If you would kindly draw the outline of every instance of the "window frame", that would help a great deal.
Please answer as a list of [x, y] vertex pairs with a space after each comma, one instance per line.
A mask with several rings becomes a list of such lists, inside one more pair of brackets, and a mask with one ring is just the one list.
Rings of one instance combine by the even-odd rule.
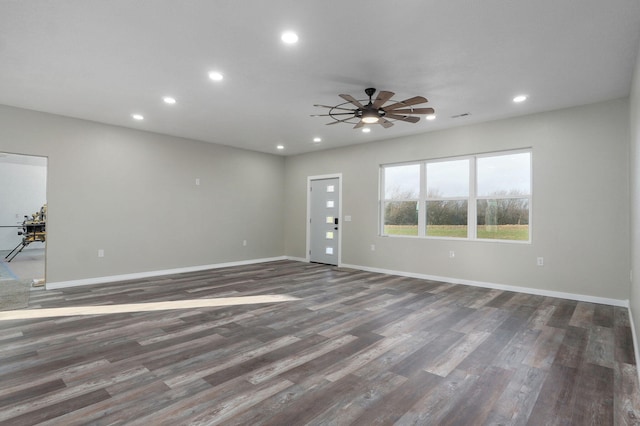
[[[472, 154], [468, 155], [437, 158], [405, 162], [381, 164], [379, 168], [379, 194], [378, 235], [383, 237], [404, 238], [422, 238], [438, 240], [496, 242], [502, 243], [531, 244], [532, 240], [533, 220], [533, 149], [529, 147], [507, 150]], [[527, 153], [529, 157], [529, 191], [527, 195], [478, 196], [477, 162], [479, 158], [495, 157], [513, 155]], [[528, 240], [517, 240], [490, 238], [478, 238], [478, 230], [477, 205], [479, 200], [502, 200], [505, 199], [526, 199], [528, 203]], [[435, 198], [427, 196], [427, 164], [459, 160], [469, 160], [469, 176], [468, 197], [443, 197]], [[467, 237], [430, 236], [426, 235], [427, 219], [426, 214], [427, 201], [464, 201], [467, 201]], [[403, 165], [420, 165], [420, 186], [418, 199], [385, 199], [385, 169], [389, 167], [405, 166]], [[385, 234], [385, 204], [392, 201], [417, 201], [418, 219], [418, 235]]]
[[[424, 179], [424, 169], [420, 164], [420, 161], [410, 161], [412, 162], [407, 162], [388, 164], [384, 164], [380, 166], [380, 173], [379, 180], [380, 184], [379, 193], [379, 222], [380, 220], [379, 233], [380, 236], [404, 236], [409, 238], [424, 237], [424, 231], [421, 233], [424, 223], [423, 215], [420, 214], [421, 205], [423, 197], [422, 182]], [[418, 198], [402, 198], [386, 199], [386, 195], [385, 177], [384, 168], [389, 167], [412, 166], [410, 165], [420, 165], [419, 184], [419, 193]], [[384, 233], [385, 221], [385, 214], [386, 204], [390, 202], [417, 202], [418, 220], [418, 235], [402, 235], [386, 234]]]
[[[472, 156], [466, 156], [448, 157], [422, 161], [423, 164], [424, 174], [421, 178], [421, 184], [424, 184], [424, 191], [421, 190], [425, 195], [423, 204], [424, 208], [424, 224], [423, 233], [425, 238], [434, 239], [461, 240], [465, 240], [470, 238], [469, 235], [470, 230], [469, 219], [470, 208], [473, 181], [472, 172], [475, 168], [475, 162]], [[428, 164], [440, 163], [454, 161], [461, 161], [463, 160], [468, 160], [469, 164], [469, 170], [468, 195], [465, 197], [461, 196], [451, 197], [440, 197], [436, 198], [428, 196], [427, 171]], [[427, 214], [428, 216], [427, 205], [427, 201], [467, 201], [467, 237], [458, 237], [432, 236], [426, 235], [427, 229]]]

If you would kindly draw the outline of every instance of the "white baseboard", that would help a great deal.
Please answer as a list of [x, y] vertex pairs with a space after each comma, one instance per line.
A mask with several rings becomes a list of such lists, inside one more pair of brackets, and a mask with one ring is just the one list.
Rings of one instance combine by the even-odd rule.
[[356, 265], [340, 264], [341, 267], [356, 269], [371, 272], [422, 279], [445, 282], [455, 284], [460, 284], [479, 287], [524, 293], [528, 294], [552, 297], [580, 301], [629, 308], [629, 300], [614, 299], [585, 295], [545, 290], [533, 288], [499, 284], [447, 277], [436, 276], [430, 275], [374, 268]]
[[[629, 300], [612, 299], [578, 294], [507, 285], [423, 274], [346, 264], [340, 264], [341, 267], [356, 269], [371, 272], [422, 279], [494, 289], [567, 299], [629, 308]], [[307, 259], [288, 256], [281, 256], [277, 257], [247, 260], [171, 269], [92, 278], [76, 280], [55, 282], [46, 282], [46, 289], [56, 289], [95, 284], [147, 278], [160, 276], [228, 267], [239, 266], [283, 260], [299, 261], [308, 263]], [[635, 331], [633, 335], [635, 345]], [[639, 353], [636, 349], [636, 358]]]
[[238, 261], [214, 264], [162, 270], [150, 271], [146, 272], [117, 275], [76, 280], [55, 282], [46, 282], [46, 288], [47, 290], [106, 283], [146, 278], [183, 273], [190, 272], [194, 272], [212, 269], [217, 269], [226, 267], [239, 266], [275, 261], [286, 260], [284, 255], [279, 257], [267, 258]]
[[309, 263], [309, 260], [304, 258], [288, 256], [286, 256], [286, 259], [289, 260], [301, 262]]
[[632, 313], [631, 309], [629, 306], [628, 311], [633, 344], [635, 358], [636, 368], [639, 382], [640, 384], [640, 354], [638, 348], [638, 343], [637, 336]]

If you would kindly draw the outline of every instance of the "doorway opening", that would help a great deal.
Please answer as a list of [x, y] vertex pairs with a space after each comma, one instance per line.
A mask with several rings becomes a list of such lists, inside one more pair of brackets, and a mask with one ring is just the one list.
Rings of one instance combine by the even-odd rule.
[[18, 288], [44, 287], [45, 282], [46, 260], [47, 158], [43, 157], [0, 152], [0, 292], [11, 292]]

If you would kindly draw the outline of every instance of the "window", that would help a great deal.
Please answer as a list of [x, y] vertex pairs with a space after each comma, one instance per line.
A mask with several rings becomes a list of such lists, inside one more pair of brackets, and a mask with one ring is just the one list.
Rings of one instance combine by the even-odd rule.
[[524, 150], [446, 159], [432, 160], [405, 164], [381, 166], [381, 204], [382, 234], [442, 238], [455, 238], [524, 241], [530, 241], [531, 169], [531, 150]]
[[421, 168], [419, 164], [391, 166], [385, 168], [383, 204], [384, 218], [383, 233], [386, 235], [410, 235], [415, 236], [419, 235], [418, 229], [418, 212], [420, 189], [420, 180]]
[[426, 236], [432, 236], [466, 238], [468, 234], [468, 209], [469, 187], [469, 159], [441, 161], [426, 164]]
[[530, 152], [481, 157], [477, 158], [477, 238], [486, 239], [529, 240], [529, 212], [531, 180], [530, 167]]

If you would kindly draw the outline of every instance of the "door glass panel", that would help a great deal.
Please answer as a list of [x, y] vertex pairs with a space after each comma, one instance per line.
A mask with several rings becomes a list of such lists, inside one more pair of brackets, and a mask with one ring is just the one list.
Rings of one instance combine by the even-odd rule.
[[326, 188], [326, 192], [331, 193], [335, 192], [335, 188], [334, 185], [328, 185]]
[[333, 247], [326, 247], [326, 249], [325, 253], [329, 255], [332, 255], [333, 253]]
[[326, 203], [326, 207], [329, 208], [334, 208], [334, 201], [332, 200], [328, 200]]
[[334, 238], [334, 234], [333, 231], [327, 231], [326, 234], [326, 239], [332, 239]]
[[327, 216], [326, 219], [326, 223], [331, 224], [335, 223], [334, 222], [334, 217], [330, 216]]

